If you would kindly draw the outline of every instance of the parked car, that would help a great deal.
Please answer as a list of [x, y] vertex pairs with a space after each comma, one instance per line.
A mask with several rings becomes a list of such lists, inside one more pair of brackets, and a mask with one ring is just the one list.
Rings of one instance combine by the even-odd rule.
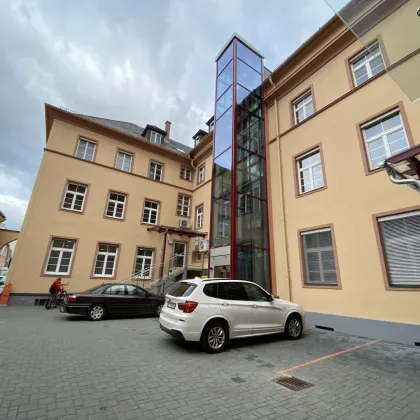
[[131, 315], [148, 314], [158, 316], [164, 303], [164, 297], [154, 295], [138, 286], [130, 284], [112, 284], [104, 284], [92, 288], [84, 292], [80, 293], [70, 294], [65, 300], [59, 311], [70, 314], [77, 314], [87, 316], [89, 320], [98, 321], [109, 315]]
[[240, 280], [214, 279], [203, 279], [197, 278], [193, 280], [184, 280], [176, 284], [167, 296], [160, 314], [160, 328], [167, 333], [179, 340], [200, 342], [203, 349], [210, 353], [216, 353], [225, 349], [229, 339], [272, 334], [284, 332], [288, 338], [295, 340], [300, 338], [305, 326], [305, 314], [302, 308], [294, 303], [274, 297], [260, 286], [254, 283]]

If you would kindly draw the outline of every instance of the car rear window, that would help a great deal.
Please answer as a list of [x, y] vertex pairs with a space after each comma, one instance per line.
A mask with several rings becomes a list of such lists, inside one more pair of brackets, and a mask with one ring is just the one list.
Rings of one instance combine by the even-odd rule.
[[217, 284], [215, 283], [211, 284], [206, 284], [203, 290], [204, 294], [210, 297], [217, 298]]
[[172, 296], [177, 297], [184, 297], [188, 296], [195, 290], [196, 286], [195, 284], [183, 282], [180, 282], [175, 285], [172, 289], [169, 294]]

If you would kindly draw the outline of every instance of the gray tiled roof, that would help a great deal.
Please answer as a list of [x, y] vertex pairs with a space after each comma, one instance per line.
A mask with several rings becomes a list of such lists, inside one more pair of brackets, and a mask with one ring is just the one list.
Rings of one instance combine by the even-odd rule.
[[[113, 120], [91, 116], [81, 115], [83, 117], [98, 123], [104, 125], [140, 139], [144, 141], [150, 141], [142, 135], [144, 128], [132, 123], [121, 121]], [[159, 146], [172, 151], [186, 155], [188, 155], [192, 148], [182, 143], [170, 139]]]

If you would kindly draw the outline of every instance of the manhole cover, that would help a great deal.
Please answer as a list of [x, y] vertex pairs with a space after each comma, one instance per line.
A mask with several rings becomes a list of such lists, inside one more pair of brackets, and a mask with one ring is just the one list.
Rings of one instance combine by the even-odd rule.
[[310, 383], [292, 376], [287, 376], [283, 377], [282, 377], [274, 379], [273, 382], [295, 391], [303, 390], [311, 387], [315, 385]]

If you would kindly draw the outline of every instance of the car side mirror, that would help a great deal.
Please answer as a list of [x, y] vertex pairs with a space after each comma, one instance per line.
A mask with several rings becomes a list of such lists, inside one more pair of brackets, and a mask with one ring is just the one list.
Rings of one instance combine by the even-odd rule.
[[274, 297], [271, 295], [269, 295], [268, 301], [270, 302], [274, 301]]

